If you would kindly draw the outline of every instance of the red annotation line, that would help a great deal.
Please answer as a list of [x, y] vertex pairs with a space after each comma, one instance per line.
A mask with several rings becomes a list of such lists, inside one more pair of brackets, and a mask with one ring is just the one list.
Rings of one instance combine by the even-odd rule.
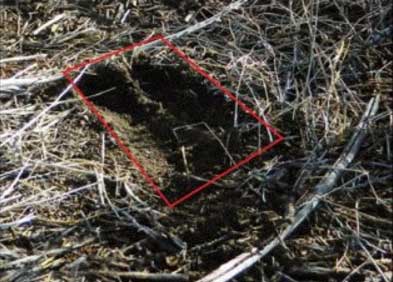
[[[82, 101], [87, 107], [97, 118], [114, 140], [119, 147], [126, 155], [130, 161], [142, 175], [146, 181], [165, 203], [168, 207], [173, 208], [203, 190], [215, 183], [220, 179], [230, 173], [257, 157], [266, 152], [284, 140], [284, 137], [273, 127], [226, 88], [216, 79], [209, 74], [182, 51], [179, 49], [170, 41], [161, 34], [157, 34], [144, 40], [114, 51], [109, 52], [95, 58], [86, 60], [79, 64], [66, 68], [63, 72], [63, 76], [70, 82], [76, 93], [80, 96]], [[70, 72], [80, 70], [82, 67], [100, 62], [113, 56], [117, 56], [141, 46], [155, 42], [160, 41], [189, 65], [195, 71], [207, 79], [225, 95], [235, 103], [245, 112], [255, 119], [278, 139], [265, 146], [260, 148], [249, 155], [245, 158], [229, 168], [218, 174], [203, 184], [195, 188], [188, 193], [184, 195], [172, 202], [168, 199], [157, 184], [140, 163], [129, 148], [125, 144], [113, 128], [108, 123], [92, 101], [83, 93], [70, 76]]]

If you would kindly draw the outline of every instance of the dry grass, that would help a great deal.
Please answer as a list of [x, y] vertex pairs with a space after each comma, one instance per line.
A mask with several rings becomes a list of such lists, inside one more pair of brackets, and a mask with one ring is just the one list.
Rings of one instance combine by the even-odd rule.
[[[355, 160], [342, 176], [334, 192], [323, 198], [321, 207], [297, 233], [236, 281], [391, 281], [392, 269], [392, 129], [392, 8], [389, 1], [326, 1], [322, 0], [300, 1], [249, 1], [240, 9], [231, 12], [204, 28], [175, 40], [176, 44], [248, 104], [286, 136], [286, 140], [264, 159], [253, 164], [251, 172], [240, 171], [227, 178], [237, 185], [235, 189], [218, 187], [207, 191], [174, 210], [168, 209], [137, 176], [136, 172], [76, 96], [69, 91], [66, 81], [58, 76], [61, 70], [80, 61], [129, 44], [157, 32], [169, 35], [219, 12], [230, 2], [210, 0], [172, 6], [170, 1], [94, 1], [88, 5], [74, 1], [33, 1], [0, 9], [1, 68], [0, 97], [0, 281], [138, 281], [137, 272], [185, 274], [171, 277], [180, 280], [196, 280], [240, 253], [267, 242], [288, 224], [286, 206], [300, 206], [341, 153], [371, 98], [380, 94], [380, 109]], [[171, 59], [163, 52], [150, 63], [161, 63]], [[63, 15], [42, 31], [36, 30], [57, 15]], [[51, 80], [33, 83], [18, 78]]]

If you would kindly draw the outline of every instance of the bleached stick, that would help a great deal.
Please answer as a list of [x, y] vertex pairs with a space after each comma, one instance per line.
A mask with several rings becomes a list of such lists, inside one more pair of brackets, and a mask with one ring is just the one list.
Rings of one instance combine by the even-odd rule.
[[36, 55], [20, 56], [14, 57], [2, 59], [0, 59], [0, 64], [3, 64], [16, 62], [32, 60], [38, 59], [42, 59], [47, 57], [47, 54], [34, 54]]
[[29, 215], [23, 217], [23, 218], [16, 220], [12, 222], [4, 223], [0, 224], [0, 230], [4, 230], [12, 227], [16, 227], [24, 224], [29, 223], [36, 218], [33, 214], [29, 214]]
[[54, 76], [44, 77], [37, 77], [17, 78], [1, 79], [0, 82], [0, 90], [4, 90], [10, 87], [13, 87], [18, 86], [16, 87], [24, 86], [28, 86], [36, 84], [41, 84], [63, 79], [63, 75], [52, 75]]
[[63, 18], [64, 18], [66, 14], [64, 13], [62, 14], [56, 15], [55, 17], [33, 31], [33, 35], [38, 35], [39, 33], [47, 28], [52, 25], [59, 21]]

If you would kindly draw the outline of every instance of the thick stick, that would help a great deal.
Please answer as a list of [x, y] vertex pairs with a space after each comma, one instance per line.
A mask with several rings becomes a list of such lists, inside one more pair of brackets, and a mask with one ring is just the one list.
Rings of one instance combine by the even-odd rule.
[[63, 79], [63, 75], [54, 75], [50, 76], [40, 75], [42, 76], [33, 77], [17, 78], [13, 78], [1, 79], [0, 86], [0, 90], [5, 90], [10, 87], [17, 87], [28, 86], [36, 84], [43, 84]]
[[374, 117], [378, 109], [379, 103], [379, 96], [370, 99], [367, 108], [346, 147], [329, 172], [327, 172], [323, 179], [316, 185], [314, 194], [309, 201], [304, 204], [303, 207], [299, 207], [292, 224], [287, 227], [284, 231], [261, 250], [256, 249], [250, 252], [243, 253], [220, 267], [208, 275], [196, 282], [226, 282], [248, 269], [261, 259], [271, 251], [294, 232], [297, 227], [303, 223], [318, 205], [323, 196], [332, 191], [337, 181], [341, 176], [344, 171], [353, 160], [355, 156], [358, 152], [361, 144], [366, 136], [366, 131], [369, 125], [370, 120]]

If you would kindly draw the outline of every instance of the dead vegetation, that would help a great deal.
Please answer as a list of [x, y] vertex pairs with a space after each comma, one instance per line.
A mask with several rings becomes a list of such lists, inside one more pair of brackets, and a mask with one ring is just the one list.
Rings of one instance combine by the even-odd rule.
[[[71, 1], [20, 1], [0, 1], [0, 281], [354, 281], [390, 281], [392, 277], [392, 126], [392, 9], [390, 1], [283, 1], [195, 1]], [[143, 39], [155, 33], [162, 33], [282, 133], [286, 141], [173, 210], [169, 209], [145, 182], [94, 116], [86, 108], [60, 73], [65, 68]], [[172, 54], [159, 44], [100, 66], [86, 68], [75, 74], [75, 80], [92, 98], [142, 161], [173, 197], [177, 197], [180, 189], [190, 178], [183, 175], [198, 172], [199, 177], [191, 180], [198, 184], [232, 162], [230, 156], [238, 160], [270, 140], [271, 136], [241, 115], [239, 109], [218, 96], [219, 92], [184, 65], [176, 63]], [[183, 156], [175, 150], [181, 145], [189, 153], [186, 166]], [[165, 135], [172, 128], [180, 128], [178, 137]], [[197, 125], [181, 132], [183, 124]], [[172, 101], [166, 93], [180, 98]]]

